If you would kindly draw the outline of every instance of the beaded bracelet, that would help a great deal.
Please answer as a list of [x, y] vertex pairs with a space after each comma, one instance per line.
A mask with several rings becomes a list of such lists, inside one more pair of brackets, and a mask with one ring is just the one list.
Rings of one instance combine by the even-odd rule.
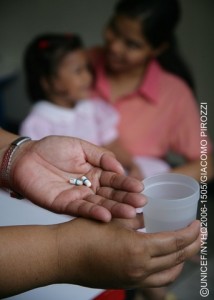
[[10, 180], [10, 175], [12, 159], [14, 154], [21, 144], [30, 140], [32, 139], [29, 137], [19, 137], [19, 138], [12, 142], [10, 146], [3, 156], [2, 163], [0, 169], [0, 186], [4, 189], [9, 192], [11, 197], [19, 199], [23, 199], [23, 196], [16, 192], [11, 189]]

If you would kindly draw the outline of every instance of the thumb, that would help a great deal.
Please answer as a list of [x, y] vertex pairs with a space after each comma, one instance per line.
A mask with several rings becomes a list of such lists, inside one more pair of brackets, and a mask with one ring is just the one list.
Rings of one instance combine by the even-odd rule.
[[81, 142], [82, 148], [85, 154], [87, 162], [96, 167], [102, 168], [104, 170], [114, 172], [121, 174], [124, 174], [124, 170], [122, 166], [116, 158], [112, 152], [102, 147], [97, 146], [91, 143], [81, 140]]

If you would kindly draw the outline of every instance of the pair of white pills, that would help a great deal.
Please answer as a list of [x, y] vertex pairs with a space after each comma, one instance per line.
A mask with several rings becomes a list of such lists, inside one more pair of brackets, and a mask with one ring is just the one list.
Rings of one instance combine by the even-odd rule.
[[81, 179], [76, 178], [72, 178], [72, 176], [69, 180], [69, 182], [74, 185], [80, 186], [82, 185], [86, 185], [87, 187], [91, 187], [91, 185], [92, 185], [90, 181], [86, 176], [82, 176]]

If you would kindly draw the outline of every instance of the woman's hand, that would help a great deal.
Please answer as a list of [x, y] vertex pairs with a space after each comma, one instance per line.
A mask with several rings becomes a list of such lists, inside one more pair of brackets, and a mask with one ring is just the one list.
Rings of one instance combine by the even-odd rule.
[[200, 248], [200, 225], [198, 221], [193, 222], [189, 227], [179, 231], [150, 234], [144, 234], [134, 230], [142, 226], [142, 218], [127, 220], [115, 220], [107, 223], [78, 218], [69, 222], [55, 225], [37, 226], [18, 226], [0, 227], [0, 298], [8, 297], [35, 288], [58, 283], [65, 283], [76, 284], [96, 288], [119, 288], [123, 289], [139, 287], [156, 287], [169, 284], [174, 281], [181, 271], [184, 261], [197, 253]]
[[[169, 284], [175, 280], [180, 273], [182, 269], [184, 261], [198, 252], [200, 248], [200, 225], [198, 221], [194, 221], [190, 226], [184, 229], [172, 232], [167, 232], [151, 234], [145, 234], [134, 230], [130, 227], [136, 228], [136, 222], [127, 220], [127, 227], [117, 221], [113, 221], [107, 224], [95, 222], [84, 219], [77, 219], [73, 221], [59, 225], [57, 234], [58, 264], [59, 268], [57, 281], [64, 282], [70, 282], [75, 284], [97, 288], [118, 288], [153, 287], [157, 287]], [[138, 226], [142, 226], [140, 218]]]
[[[23, 144], [16, 153], [12, 163], [11, 172], [11, 185], [14, 190], [38, 205], [58, 213], [97, 219], [106, 222], [110, 221], [112, 217], [123, 218], [131, 218], [136, 215], [135, 208], [145, 205], [145, 200], [140, 193], [143, 188], [142, 183], [135, 179], [123, 175], [123, 169], [112, 153], [105, 149], [79, 139], [67, 137], [50, 136], [38, 141], [33, 141]], [[70, 177], [80, 178], [83, 175], [87, 176], [92, 183], [92, 187], [71, 185], [69, 182]]]

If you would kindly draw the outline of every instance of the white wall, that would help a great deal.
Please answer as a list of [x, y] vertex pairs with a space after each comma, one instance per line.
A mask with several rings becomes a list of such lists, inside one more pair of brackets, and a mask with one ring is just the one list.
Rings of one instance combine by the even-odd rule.
[[[10, 61], [20, 69], [23, 51], [26, 45], [33, 36], [39, 33], [49, 31], [71, 31], [80, 33], [88, 46], [101, 42], [101, 35], [103, 26], [106, 22], [111, 13], [113, 6], [118, 0], [21, 0], [0, 0], [0, 60], [5, 60]], [[214, 112], [213, 66], [214, 40], [214, 20], [213, 16], [214, 10], [214, 0], [180, 0], [183, 10], [183, 17], [178, 30], [178, 36], [182, 52], [192, 68], [196, 83], [198, 98], [198, 102], [208, 102], [209, 114], [209, 129], [214, 139], [214, 118], [211, 117]], [[29, 108], [29, 103], [25, 96], [22, 74], [5, 91], [6, 115], [13, 120], [19, 120], [25, 116]]]

